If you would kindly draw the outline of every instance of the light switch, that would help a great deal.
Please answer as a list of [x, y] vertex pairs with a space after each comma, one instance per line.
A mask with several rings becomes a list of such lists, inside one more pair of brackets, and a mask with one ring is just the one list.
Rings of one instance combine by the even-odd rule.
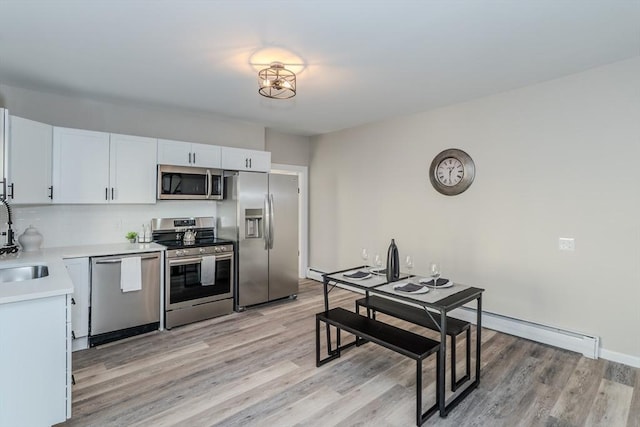
[[560, 239], [559, 237], [559, 249], [565, 251], [575, 251], [575, 239], [573, 238], [565, 238], [561, 237]]

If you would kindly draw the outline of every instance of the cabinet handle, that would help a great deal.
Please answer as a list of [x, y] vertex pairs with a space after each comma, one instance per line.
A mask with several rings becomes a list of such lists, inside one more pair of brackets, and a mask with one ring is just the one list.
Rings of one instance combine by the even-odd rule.
[[11, 192], [11, 193], [6, 196], [10, 197], [12, 200], [14, 197], [14, 183], [13, 183], [8, 186]]
[[72, 385], [76, 385], [76, 383], [74, 375], [72, 373], [71, 378]]
[[53, 186], [50, 186], [49, 189], [49, 198], [52, 199], [53, 199]]
[[71, 299], [71, 303], [72, 305], [76, 305], [75, 299], [72, 297]]
[[195, 165], [196, 161], [196, 154], [194, 151], [193, 156], [193, 162]]
[[249, 158], [249, 168], [252, 168], [252, 158]]
[[111, 200], [114, 200], [114, 187], [112, 187], [111, 190]]
[[105, 200], [109, 201], [108, 200], [108, 187], [105, 187]]
[[76, 337], [74, 332], [72, 329], [71, 335], [74, 340]]
[[250, 167], [248, 165], [248, 160], [249, 159], [245, 158], [245, 168], [246, 168]]
[[191, 152], [188, 153], [189, 158], [188, 163], [190, 164], [192, 163], [191, 158]]

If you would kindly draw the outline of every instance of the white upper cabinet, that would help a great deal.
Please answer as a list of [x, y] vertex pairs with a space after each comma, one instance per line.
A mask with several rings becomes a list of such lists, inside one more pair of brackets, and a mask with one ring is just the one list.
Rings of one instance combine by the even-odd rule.
[[238, 170], [264, 172], [269, 172], [271, 167], [271, 152], [251, 150], [227, 147], [222, 147], [222, 168], [226, 170]]
[[110, 134], [110, 203], [142, 203], [152, 204], [156, 202], [156, 161], [157, 139], [124, 135]]
[[53, 126], [18, 117], [10, 116], [10, 133], [8, 147], [7, 192], [9, 200], [14, 204], [46, 204], [51, 203], [52, 179], [51, 171]]
[[122, 203], [155, 203], [156, 139], [137, 137], [74, 129], [54, 127], [53, 136], [53, 197], [54, 203], [85, 204]]
[[221, 168], [221, 147], [213, 145], [193, 143], [169, 140], [158, 139], [158, 151], [157, 164], [200, 167], [215, 168]]
[[53, 136], [53, 202], [58, 203], [89, 203], [94, 204], [107, 203], [109, 198], [109, 133], [66, 128], [54, 127]]

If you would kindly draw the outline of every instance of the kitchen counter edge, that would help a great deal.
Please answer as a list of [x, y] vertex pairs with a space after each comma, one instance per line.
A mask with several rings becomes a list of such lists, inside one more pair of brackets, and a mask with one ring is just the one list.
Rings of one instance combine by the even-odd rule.
[[87, 257], [132, 254], [139, 253], [165, 251], [167, 247], [154, 243], [118, 243], [114, 244], [105, 244], [47, 248], [32, 252], [21, 252], [0, 259], [0, 269], [29, 265], [48, 265], [49, 275], [43, 278], [18, 282], [0, 283], [0, 304], [10, 303], [50, 297], [74, 293], [73, 284], [68, 274], [63, 259]]

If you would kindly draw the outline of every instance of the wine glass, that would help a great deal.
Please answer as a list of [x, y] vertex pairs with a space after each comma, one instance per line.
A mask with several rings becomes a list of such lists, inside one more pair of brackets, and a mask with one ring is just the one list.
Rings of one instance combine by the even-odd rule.
[[376, 254], [374, 257], [374, 265], [376, 268], [377, 269], [376, 274], [381, 274], [381, 268], [383, 264], [380, 254]]
[[368, 251], [366, 248], [362, 248], [361, 251], [361, 257], [364, 261], [366, 266], [368, 265], [368, 261], [369, 257]]
[[408, 283], [411, 283], [410, 276], [411, 278], [411, 274], [410, 273], [412, 269], [414, 266], [414, 261], [412, 256], [411, 255], [407, 255], [405, 259], [405, 265], [408, 271], [408, 277], [407, 279]]
[[433, 262], [430, 264], [429, 271], [430, 276], [433, 280], [433, 286], [435, 290], [437, 287], [437, 281], [441, 274], [441, 272], [440, 267], [438, 263]]

